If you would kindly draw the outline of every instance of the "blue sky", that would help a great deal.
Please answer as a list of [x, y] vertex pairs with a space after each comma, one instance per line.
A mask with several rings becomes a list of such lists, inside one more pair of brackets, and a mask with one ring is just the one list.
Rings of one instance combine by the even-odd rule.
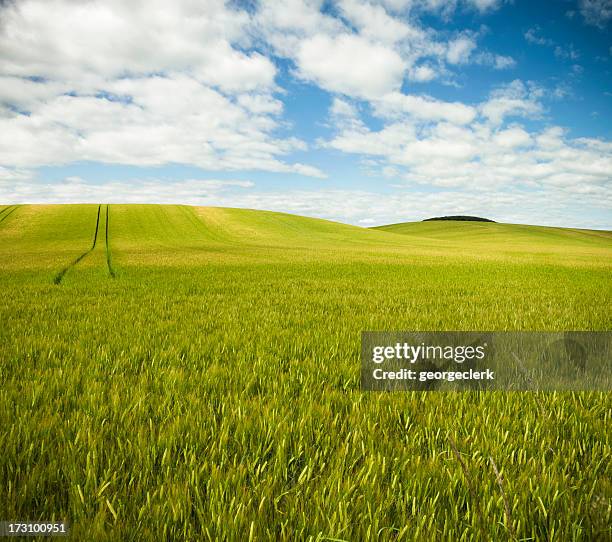
[[107, 2], [22, 0], [0, 6], [0, 200], [4, 203], [39, 202], [149, 202], [246, 207], [290, 212], [367, 226], [448, 214], [473, 214], [509, 222], [612, 229], [612, 39], [612, 0], [551, 0], [539, 2], [491, 0], [340, 0], [336, 1], [266, 0], [246, 2], [194, 1]]

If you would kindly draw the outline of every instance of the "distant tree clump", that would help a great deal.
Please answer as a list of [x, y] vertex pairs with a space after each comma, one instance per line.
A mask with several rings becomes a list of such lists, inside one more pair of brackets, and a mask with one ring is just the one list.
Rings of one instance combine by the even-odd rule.
[[464, 216], [460, 215], [458, 216], [451, 216], [435, 217], [422, 220], [425, 221], [468, 221], [489, 222], [496, 222], [490, 219], [480, 217], [470, 216]]

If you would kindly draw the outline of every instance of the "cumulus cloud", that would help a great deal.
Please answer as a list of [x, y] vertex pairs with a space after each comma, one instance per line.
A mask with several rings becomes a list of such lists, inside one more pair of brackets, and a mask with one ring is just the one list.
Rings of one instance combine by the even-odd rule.
[[532, 85], [528, 85], [518, 79], [495, 90], [491, 94], [489, 99], [480, 106], [480, 110], [483, 116], [487, 118], [489, 122], [499, 125], [506, 117], [513, 116], [520, 116], [533, 118], [537, 118], [543, 110], [543, 108], [539, 100], [542, 96], [543, 91], [537, 87]]
[[529, 145], [532, 141], [531, 137], [527, 131], [520, 127], [516, 126], [504, 130], [500, 130], [494, 135], [493, 140], [496, 145], [503, 148], [515, 148]]
[[341, 11], [344, 16], [355, 25], [361, 35], [367, 38], [393, 44], [410, 36], [420, 35], [420, 31], [411, 26], [406, 22], [389, 15], [383, 6], [368, 3], [357, 0], [340, 0], [339, 5]]
[[[360, 130], [344, 131], [327, 143], [330, 147], [345, 152], [367, 155], [377, 160], [380, 167], [395, 167], [406, 186], [435, 186], [460, 190], [473, 195], [483, 190], [540, 189], [552, 194], [561, 187], [569, 193], [573, 191], [603, 195], [609, 188], [612, 157], [604, 142], [590, 142], [568, 139], [557, 127], [534, 134], [519, 126], [502, 129], [493, 129], [484, 124], [462, 127], [440, 123], [421, 129], [408, 123], [397, 123], [378, 131]], [[607, 195], [605, 201], [611, 201]]]
[[459, 102], [448, 102], [437, 100], [427, 96], [420, 96], [408, 95], [397, 92], [384, 95], [380, 100], [373, 102], [373, 107], [378, 116], [389, 118], [396, 118], [403, 115], [407, 115], [417, 119], [432, 120], [445, 120], [457, 124], [465, 124], [470, 122], [476, 117], [476, 110], [472, 107]]
[[0, 163], [24, 167], [60, 164], [83, 160], [146, 166], [174, 163], [190, 164], [213, 170], [253, 169], [290, 172], [320, 177], [325, 175], [315, 167], [284, 161], [283, 156], [306, 146], [295, 138], [276, 137], [283, 105], [274, 95], [276, 68], [274, 62], [256, 50], [246, 50], [250, 16], [244, 11], [232, 9], [220, 0], [208, 0], [202, 3], [153, 0], [145, 4], [112, 0], [102, 3], [88, 2], [25, 0], [1, 6], [0, 49], [4, 52], [0, 64]]
[[409, 72], [409, 78], [414, 81], [419, 82], [426, 82], [430, 81], [434, 79], [439, 75], [436, 69], [429, 65], [421, 65], [412, 68]]
[[2, 11], [3, 30], [0, 34], [0, 47], [3, 51], [2, 72], [17, 76], [37, 76], [53, 80], [78, 81], [85, 84], [126, 75], [141, 76], [146, 74], [173, 71], [186, 71], [203, 83], [229, 90], [251, 90], [273, 86], [275, 69], [269, 59], [255, 52], [245, 53], [231, 46], [242, 38], [249, 17], [244, 11], [229, 10], [221, 0], [208, 0], [204, 2], [167, 2], [163, 0], [151, 0], [145, 4], [115, 0], [104, 2], [76, 2], [61, 0], [51, 3], [41, 0], [25, 0], [6, 4]]
[[467, 36], [462, 36], [452, 41], [448, 44], [448, 48], [446, 56], [447, 60], [450, 64], [462, 64], [467, 63], [472, 52], [476, 47], [476, 42], [472, 37], [465, 35]]
[[405, 65], [400, 56], [395, 51], [352, 34], [342, 34], [336, 37], [316, 35], [301, 42], [296, 55], [300, 76], [317, 83], [321, 87], [331, 91], [364, 98], [372, 98], [399, 88], [402, 82]]
[[358, 112], [354, 105], [350, 103], [345, 100], [335, 97], [332, 102], [330, 109], [330, 113], [334, 118], [355, 119], [358, 117]]
[[[443, 12], [447, 9], [454, 11], [456, 6], [449, 3], [420, 1], [408, 3], [395, 1], [375, 2], [364, 0], [339, 0], [333, 4], [338, 16], [333, 16], [321, 0], [262, 0], [254, 17], [257, 35], [270, 46], [275, 54], [292, 61], [299, 76], [329, 91], [367, 100], [400, 88], [403, 81], [426, 82], [442, 77], [451, 78], [449, 69], [471, 62], [477, 47], [477, 33], [462, 32], [449, 35], [424, 26], [419, 18], [423, 11]], [[509, 67], [513, 62], [512, 58], [490, 53], [490, 58], [477, 63], [499, 69]], [[463, 3], [481, 12], [499, 6], [499, 2], [482, 1]]]
[[213, 170], [259, 169], [303, 173], [323, 177], [318, 170], [299, 164], [288, 164], [278, 160], [278, 156], [304, 148], [304, 143], [296, 139], [276, 139], [271, 135], [277, 124], [265, 110], [271, 107], [277, 112], [279, 106], [269, 99], [250, 97], [242, 106], [220, 93], [185, 75], [169, 77], [156, 76], [140, 79], [126, 78], [107, 82], [105, 93], [87, 94], [64, 94], [31, 105], [29, 115], [17, 114], [0, 118], [0, 163], [26, 167], [69, 163], [81, 160], [148, 166], [176, 163], [191, 164]]
[[427, 97], [409, 97], [399, 94], [392, 94], [373, 106], [373, 113], [388, 121], [380, 130], [373, 130], [362, 123], [340, 126], [336, 135], [324, 144], [331, 149], [364, 157], [368, 174], [387, 176], [390, 172], [400, 185], [408, 187], [428, 186], [474, 194], [489, 190], [538, 190], [556, 197], [560, 189], [568, 199], [572, 193], [591, 198], [592, 205], [609, 205], [611, 198], [605, 194], [611, 182], [612, 160], [612, 143], [592, 138], [570, 139], [562, 128], [554, 127], [531, 130], [518, 121], [542, 114], [542, 89], [516, 79], [510, 84], [496, 89], [487, 100], [474, 106], [436, 101]]
[[[443, 64], [458, 65], [468, 62], [477, 45], [474, 36], [464, 33], [447, 43], [432, 30], [422, 28], [417, 19], [394, 16], [392, 9], [409, 9], [408, 4], [378, 4], [360, 0], [339, 0], [337, 6], [342, 18], [325, 13], [322, 0], [262, 0], [253, 14], [230, 6], [221, 0], [200, 2], [152, 0], [146, 4], [113, 0], [101, 3], [89, 2], [27, 0], [3, 5], [0, 41], [3, 57], [0, 67], [0, 131], [3, 145], [0, 158], [5, 164], [33, 166], [83, 160], [142, 165], [177, 162], [217, 169], [258, 169], [324, 175], [314, 167], [288, 163], [282, 156], [303, 148], [303, 143], [276, 137], [284, 104], [276, 96], [276, 65], [265, 51], [293, 60], [296, 74], [330, 92], [372, 101], [399, 91], [405, 79], [426, 83], [446, 72]], [[493, 56], [484, 63], [500, 68], [511, 63], [507, 57]], [[475, 0], [470, 5], [486, 11], [499, 3], [487, 0]], [[435, 2], [420, 2], [418, 9], [439, 9]]]
[[[374, 3], [362, 0], [337, 0], [338, 18], [325, 11], [322, 0], [263, 0], [252, 13], [231, 6], [221, 0], [134, 3], [112, 0], [102, 3], [89, 2], [25, 0], [2, 5], [0, 81], [0, 162], [10, 166], [31, 167], [86, 161], [149, 166], [180, 162], [214, 170], [255, 169], [325, 177], [315, 166], [287, 161], [285, 156], [307, 148], [301, 140], [276, 135], [287, 125], [282, 120], [283, 107], [276, 81], [277, 68], [270, 52], [294, 61], [294, 73], [330, 92], [369, 101], [381, 112], [464, 122], [472, 114], [468, 105], [439, 103], [432, 99], [399, 94], [404, 80], [428, 82], [447, 73], [444, 64], [459, 65], [468, 62], [477, 46], [475, 35], [463, 33], [447, 42], [433, 30], [423, 28], [415, 17], [399, 17], [396, 10], [439, 10], [435, 2], [405, 3]], [[466, 3], [484, 12], [499, 3], [481, 0]], [[505, 57], [495, 56], [483, 63], [498, 67], [510, 62]]]

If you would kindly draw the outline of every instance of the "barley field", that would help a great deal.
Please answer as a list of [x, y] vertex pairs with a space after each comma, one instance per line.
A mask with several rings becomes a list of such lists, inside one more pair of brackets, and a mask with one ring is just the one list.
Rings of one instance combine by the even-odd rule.
[[581, 393], [373, 393], [359, 390], [361, 330], [612, 330], [612, 232], [470, 222], [407, 223], [368, 229], [274, 212], [164, 205], [16, 205], [0, 207], [0, 280], [2, 291], [0, 339], [0, 520], [67, 520], [71, 539], [87, 541], [228, 540], [610, 540], [612, 536], [612, 401], [609, 393]]

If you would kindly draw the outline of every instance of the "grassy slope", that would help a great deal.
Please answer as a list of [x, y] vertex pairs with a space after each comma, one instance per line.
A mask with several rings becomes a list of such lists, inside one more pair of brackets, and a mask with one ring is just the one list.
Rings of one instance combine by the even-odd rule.
[[[21, 206], [0, 225], [0, 276], [6, 301], [0, 308], [0, 448], [0, 518], [69, 518], [77, 539], [148, 540], [205, 537], [300, 539], [322, 535], [350, 540], [367, 538], [454, 539], [469, 536], [505, 537], [503, 499], [487, 460], [491, 456], [503, 472], [515, 530], [520, 537], [592, 539], [610, 523], [610, 396], [599, 394], [532, 394], [468, 393], [449, 398], [443, 394], [371, 394], [358, 391], [359, 333], [364, 329], [610, 329], [612, 245], [609, 234], [489, 224], [428, 223], [390, 226], [391, 231], [370, 230], [283, 214], [233, 209], [110, 205], [109, 244], [116, 278], [110, 277], [104, 239], [55, 286], [52, 277], [91, 247], [97, 205], [85, 206]], [[451, 449], [448, 434], [456, 440], [477, 493], [475, 498]]]
[[410, 222], [394, 224], [372, 228], [377, 230], [406, 235], [417, 235], [435, 239], [460, 239], [464, 241], [477, 240], [487, 240], [512, 239], [518, 242], [524, 241], [529, 243], [540, 242], [556, 244], [564, 242], [578, 243], [582, 242], [593, 243], [609, 243], [612, 239], [612, 235], [610, 231], [523, 225], [515, 224], [476, 222], [466, 221], [429, 221], [425, 222]]
[[411, 222], [395, 224], [373, 228], [378, 231], [417, 237], [432, 243], [449, 248], [460, 246], [473, 248], [474, 252], [482, 250], [500, 255], [516, 255], [537, 254], [554, 256], [564, 254], [575, 259], [585, 255], [591, 264], [601, 257], [605, 257], [612, 241], [612, 232], [606, 231], [495, 223], [460, 221], [429, 221], [427, 222]]

